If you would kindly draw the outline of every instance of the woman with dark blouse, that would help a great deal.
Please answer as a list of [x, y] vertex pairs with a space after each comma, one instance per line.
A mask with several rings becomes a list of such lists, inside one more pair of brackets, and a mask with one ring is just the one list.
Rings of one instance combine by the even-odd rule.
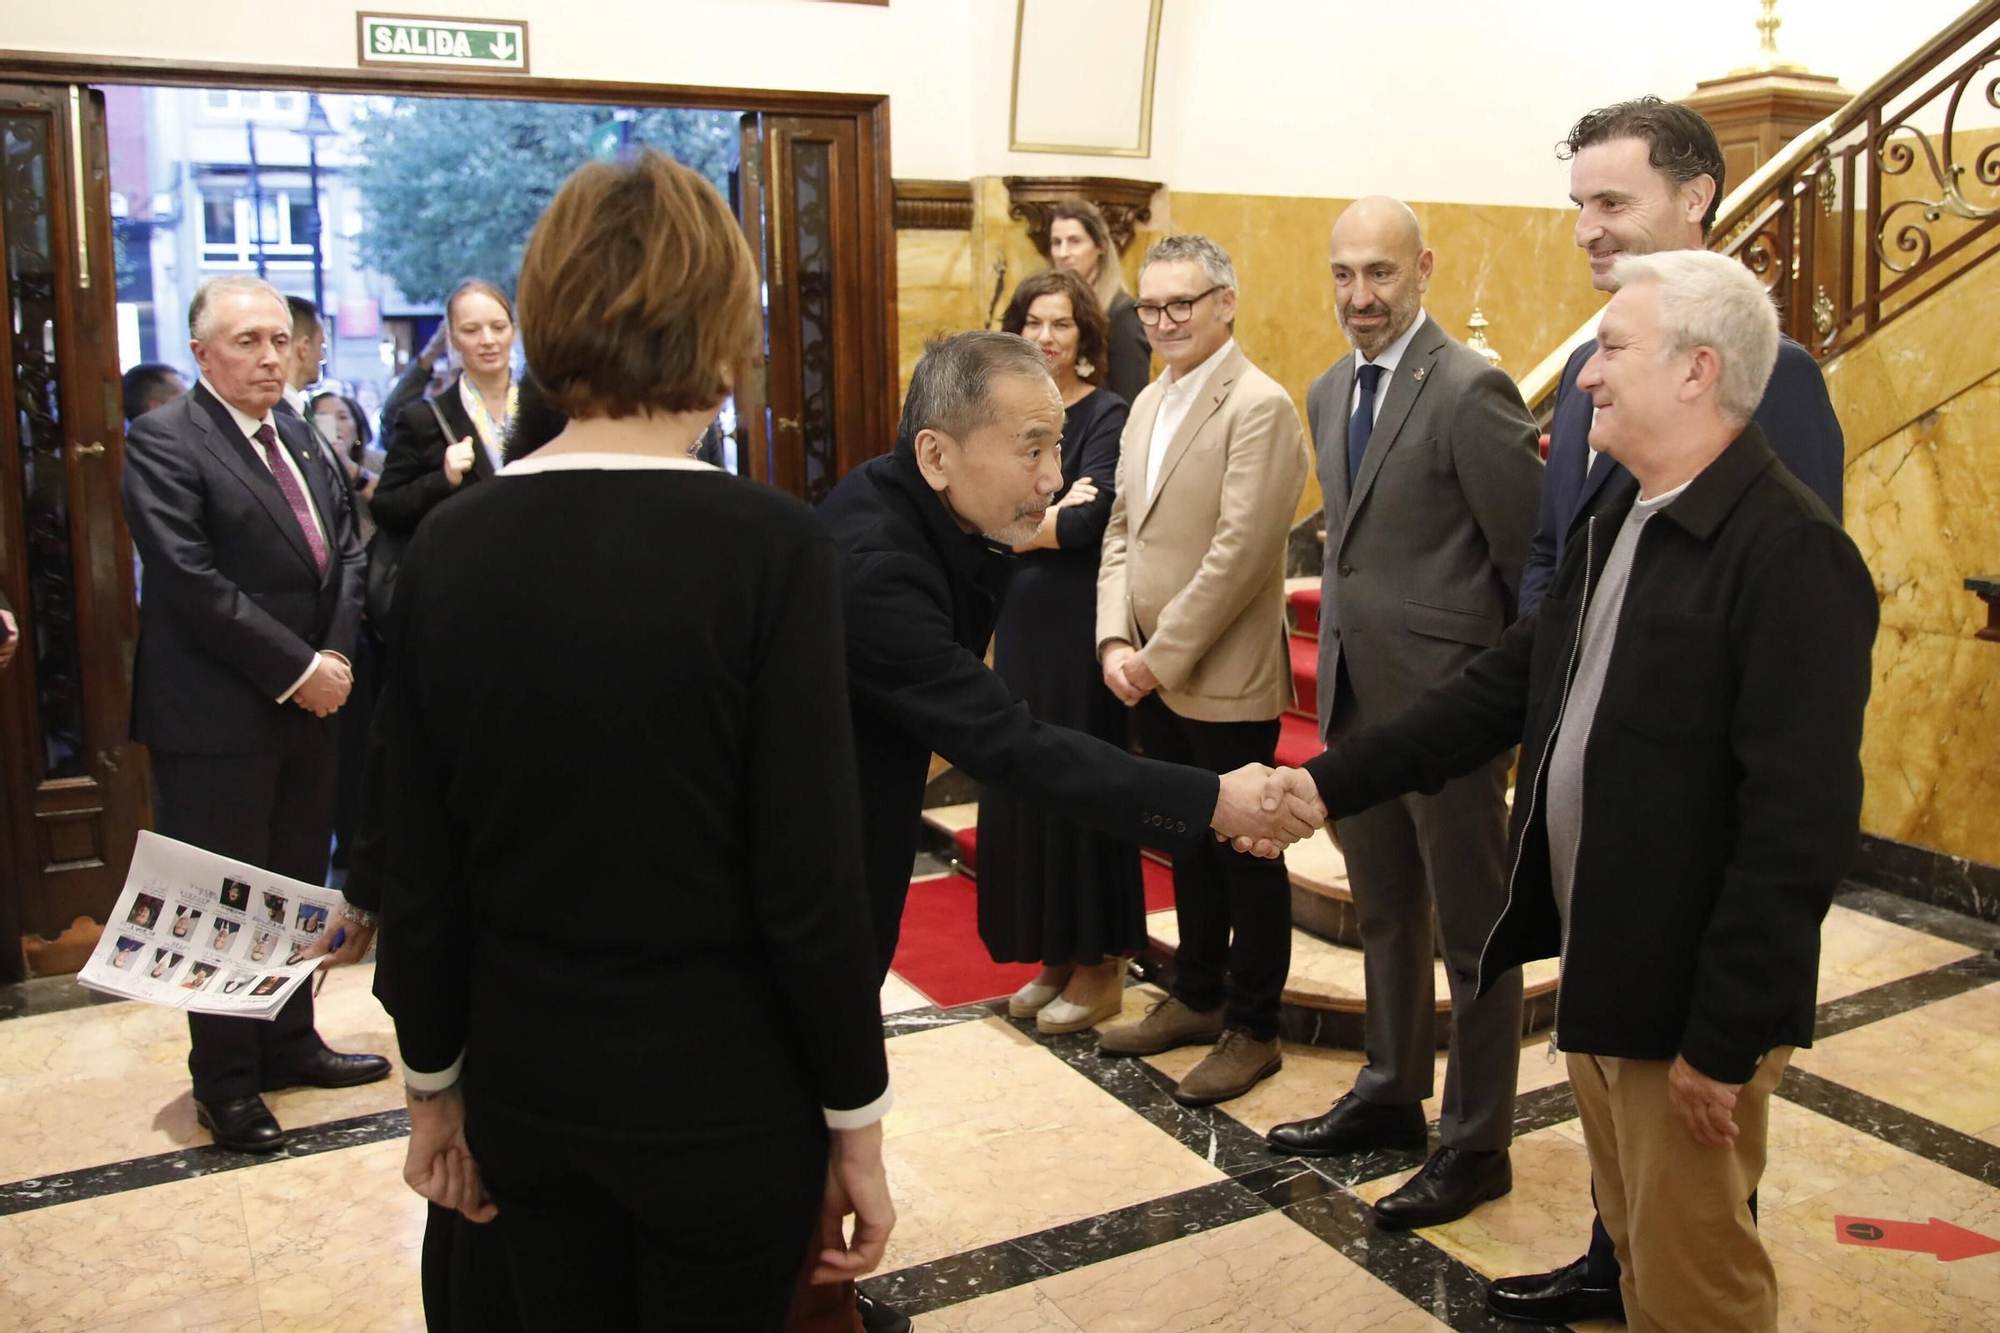
[[[880, 1120], [890, 1101], [861, 863], [838, 572], [833, 546], [803, 503], [688, 458], [760, 335], [757, 268], [730, 209], [700, 176], [649, 150], [630, 166], [588, 164], [567, 181], [529, 241], [519, 283], [530, 360], [552, 407], [570, 418], [557, 437], [426, 520], [403, 558], [382, 719], [387, 864], [377, 985], [396, 1020], [412, 1126], [404, 1176], [421, 1195], [498, 1229], [524, 1328], [781, 1330], [810, 1252], [816, 1283], [850, 1281], [878, 1264], [894, 1218], [882, 1169]], [[818, 1229], [822, 1212], [856, 1217], [853, 1240]]]
[[[1077, 274], [1059, 269], [1026, 279], [1012, 296], [1002, 327], [1040, 346], [1066, 408], [1062, 448], [1063, 490], [1033, 539], [1021, 547], [993, 639], [994, 668], [1037, 717], [1122, 745], [1126, 737], [1126, 711], [1104, 685], [1094, 646], [1099, 549], [1112, 506], [1120, 439], [1129, 404], [1100, 384], [1105, 374], [1106, 322], [1090, 289]], [[988, 787], [979, 800], [978, 895], [980, 935], [995, 961], [1041, 962], [1043, 972], [1010, 1000], [1010, 1012], [1053, 1034], [1082, 1030], [1120, 1012], [1125, 958], [1144, 944], [1144, 910], [1138, 844], [1096, 832], [1025, 800]]]
[[492, 477], [502, 464], [501, 448], [520, 393], [511, 368], [516, 329], [513, 305], [495, 283], [470, 277], [453, 289], [446, 301], [445, 327], [462, 371], [431, 399], [404, 406], [388, 437], [388, 453], [370, 505], [375, 522], [395, 535], [408, 536], [431, 510], [469, 484]]
[[1136, 304], [1125, 285], [1117, 251], [1101, 211], [1088, 200], [1073, 198], [1060, 201], [1051, 209], [1050, 254], [1055, 268], [1077, 274], [1091, 289], [1108, 324], [1105, 374], [1099, 382], [1129, 406], [1152, 377], [1151, 344], [1137, 315]]

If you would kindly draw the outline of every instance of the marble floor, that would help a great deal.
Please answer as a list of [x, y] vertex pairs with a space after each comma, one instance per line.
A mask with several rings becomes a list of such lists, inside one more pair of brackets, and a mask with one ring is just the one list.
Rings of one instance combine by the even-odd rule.
[[[1050, 1039], [985, 1004], [944, 1010], [896, 977], [882, 995], [898, 1104], [886, 1126], [888, 1161], [901, 1221], [871, 1293], [911, 1313], [924, 1333], [1523, 1329], [1485, 1314], [1480, 1287], [1486, 1277], [1553, 1267], [1580, 1254], [1589, 1221], [1588, 1168], [1568, 1086], [1540, 1040], [1523, 1043], [1512, 1194], [1451, 1225], [1400, 1235], [1373, 1228], [1366, 1208], [1418, 1166], [1420, 1154], [1389, 1152], [1309, 1162], [1272, 1155], [1260, 1137], [1273, 1122], [1319, 1112], [1352, 1084], [1358, 1054], [1292, 1047], [1280, 1074], [1233, 1104], [1189, 1112], [1167, 1094], [1200, 1052], [1180, 1050], [1149, 1061], [1101, 1061], [1089, 1034]], [[296, 1139], [286, 1155], [260, 1160], [218, 1151], [196, 1127], [186, 1085], [184, 1028], [177, 1015], [132, 1004], [82, 1002], [73, 991], [39, 981], [0, 1000], [0, 1330], [419, 1330], [417, 1262], [424, 1210], [399, 1179], [404, 1123], [399, 1085], [275, 1094], [270, 1102]], [[1835, 1216], [1943, 1221], [2000, 1238], [2000, 928], [1869, 889], [1844, 892], [1824, 935], [1819, 1044], [1795, 1059], [1771, 1115], [1771, 1165], [1762, 1187], [1763, 1233], [1781, 1278], [1784, 1329], [1921, 1333], [2000, 1328], [2000, 1254], [1958, 1260], [1838, 1243]], [[362, 967], [333, 974], [320, 1000], [320, 1031], [342, 1050], [391, 1050], [389, 1028]], [[1141, 983], [1127, 991], [1128, 1017], [1156, 996]]]

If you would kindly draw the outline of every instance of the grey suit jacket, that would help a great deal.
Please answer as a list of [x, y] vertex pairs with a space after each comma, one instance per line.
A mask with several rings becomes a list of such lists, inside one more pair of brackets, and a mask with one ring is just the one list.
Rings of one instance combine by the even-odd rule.
[[1452, 678], [1478, 653], [1495, 645], [1514, 616], [1521, 572], [1536, 525], [1541, 477], [1537, 427], [1511, 378], [1448, 335], [1427, 314], [1388, 384], [1363, 462], [1349, 494], [1346, 457], [1347, 424], [1357, 356], [1352, 352], [1317, 379], [1307, 393], [1308, 416], [1325, 506], [1326, 532], [1318, 676], [1318, 712], [1322, 736], [1327, 735], [1343, 660], [1363, 724], [1394, 718], [1428, 688]]

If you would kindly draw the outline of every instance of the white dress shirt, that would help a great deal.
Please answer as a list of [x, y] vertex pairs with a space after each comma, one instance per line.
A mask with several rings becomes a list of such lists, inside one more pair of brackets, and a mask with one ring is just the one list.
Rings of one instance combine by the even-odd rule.
[[[338, 562], [338, 554], [327, 535], [311, 489], [294, 456], [277, 430], [273, 416], [268, 410], [262, 418], [252, 417], [227, 401], [203, 375], [197, 381], [223, 405], [251, 447], [252, 453], [269, 468], [273, 465], [255, 434], [262, 426], [269, 426], [278, 442], [275, 452], [289, 470], [305, 500], [307, 511], [328, 550], [330, 562]], [[302, 675], [275, 701], [281, 704], [288, 702], [292, 696], [318, 668], [321, 654], [317, 653]], [[338, 653], [332, 655], [346, 661]]]
[[[1359, 357], [1357, 348], [1357, 369], [1362, 365], [1373, 365], [1381, 368], [1383, 373], [1378, 381], [1373, 401], [1373, 418], [1371, 426], [1378, 420], [1387, 394], [1388, 387], [1402, 359], [1426, 317], [1425, 312], [1420, 308], [1410, 326], [1374, 360]], [[1358, 409], [1359, 379], [1358, 374], [1350, 390], [1349, 413], [1351, 418]]]
[[1154, 494], [1164, 457], [1180, 427], [1216, 369], [1236, 346], [1232, 337], [1207, 359], [1184, 376], [1175, 376], [1171, 367], [1163, 378], [1163, 393], [1151, 436], [1147, 455], [1145, 496], [1149, 498]]

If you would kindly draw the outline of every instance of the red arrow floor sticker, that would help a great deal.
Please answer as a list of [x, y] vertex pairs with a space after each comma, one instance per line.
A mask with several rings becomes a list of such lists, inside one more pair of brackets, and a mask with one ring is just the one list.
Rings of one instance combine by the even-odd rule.
[[2000, 1252], [2000, 1242], [1934, 1217], [1925, 1223], [1837, 1215], [1835, 1219], [1836, 1237], [1839, 1243], [1933, 1254], [1943, 1263]]

